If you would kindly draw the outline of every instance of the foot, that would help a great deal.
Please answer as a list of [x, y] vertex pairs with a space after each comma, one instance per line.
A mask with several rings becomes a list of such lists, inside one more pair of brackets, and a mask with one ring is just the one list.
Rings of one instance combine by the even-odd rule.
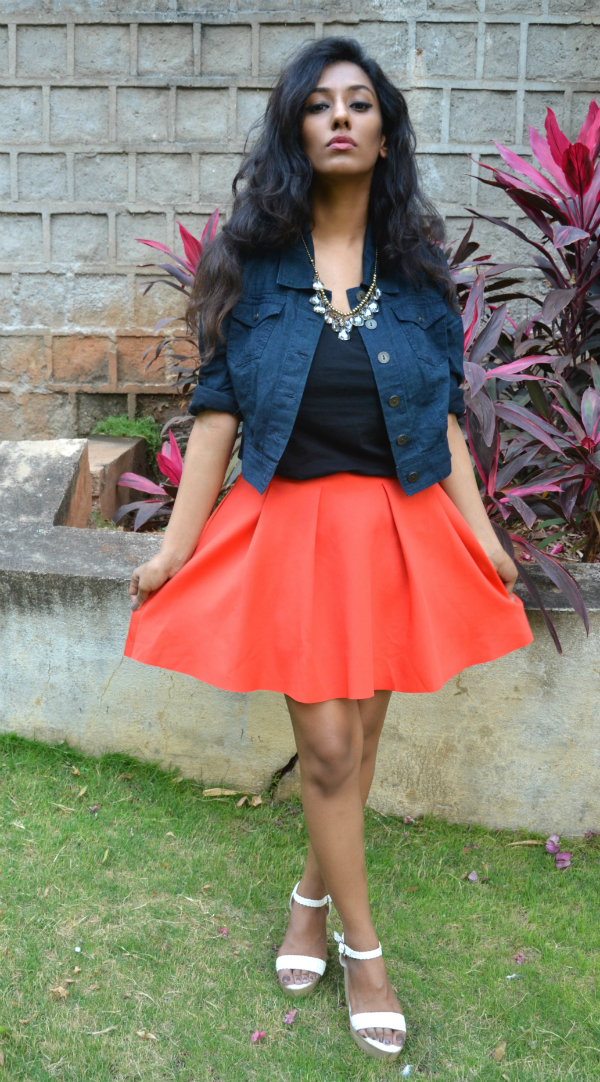
[[[346, 956], [345, 960], [348, 974], [348, 988], [352, 1014], [376, 1012], [395, 1012], [404, 1014], [390, 983], [382, 957], [360, 961]], [[405, 1032], [383, 1028], [358, 1030], [361, 1036], [374, 1039], [397, 1048], [402, 1048], [405, 1040]], [[356, 950], [370, 949], [351, 942], [350, 945]]]
[[[301, 955], [319, 958], [326, 961], [327, 957], [326, 930], [327, 907], [313, 908], [302, 905], [293, 900], [287, 931], [278, 953], [278, 957], [285, 955]], [[299, 986], [318, 980], [319, 974], [307, 971], [281, 969], [278, 975], [279, 982], [283, 985], [293, 984]], [[301, 881], [297, 889], [299, 895], [317, 900], [325, 895], [325, 890], [320, 894], [307, 888]]]

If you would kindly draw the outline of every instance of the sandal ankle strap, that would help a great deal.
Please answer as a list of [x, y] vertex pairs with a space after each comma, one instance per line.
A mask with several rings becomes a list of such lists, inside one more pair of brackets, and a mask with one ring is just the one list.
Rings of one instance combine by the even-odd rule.
[[340, 935], [334, 931], [334, 937], [338, 945], [340, 960], [345, 956], [360, 960], [367, 960], [382, 956], [382, 947], [380, 941], [377, 949], [362, 952], [355, 951], [345, 944], [344, 939], [344, 934]]
[[298, 881], [294, 888], [290, 897], [290, 908], [291, 910], [293, 900], [302, 905], [313, 908], [320, 908], [326, 905], [328, 906], [328, 916], [331, 910], [331, 897], [328, 893], [324, 898], [317, 900], [304, 898], [297, 893], [297, 888], [299, 885], [300, 881]]

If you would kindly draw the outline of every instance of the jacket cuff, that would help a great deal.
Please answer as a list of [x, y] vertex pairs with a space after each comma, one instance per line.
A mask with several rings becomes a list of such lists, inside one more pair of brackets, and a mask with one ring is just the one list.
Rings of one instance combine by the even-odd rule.
[[454, 414], [458, 417], [463, 415], [466, 411], [464, 403], [464, 391], [459, 387], [451, 386], [449, 398], [448, 413]]
[[195, 389], [187, 411], [193, 415], [197, 415], [205, 410], [212, 410], [234, 414], [239, 413], [239, 406], [233, 394], [212, 389], [199, 384]]

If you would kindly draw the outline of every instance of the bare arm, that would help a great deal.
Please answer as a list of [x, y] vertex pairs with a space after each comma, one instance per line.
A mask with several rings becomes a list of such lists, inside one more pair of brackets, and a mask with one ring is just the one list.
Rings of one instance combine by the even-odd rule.
[[179, 571], [192, 555], [219, 493], [230, 458], [239, 423], [237, 418], [231, 414], [206, 410], [196, 418], [188, 444], [181, 481], [171, 516], [159, 552], [148, 561], [134, 570], [129, 587], [129, 592], [133, 610], [139, 609], [151, 592], [158, 589]]
[[441, 482], [441, 486], [462, 515], [491, 561], [510, 595], [518, 574], [514, 563], [504, 551], [497, 538], [489, 519], [478, 490], [468, 449], [455, 414], [448, 414], [448, 439], [452, 460], [452, 473]]

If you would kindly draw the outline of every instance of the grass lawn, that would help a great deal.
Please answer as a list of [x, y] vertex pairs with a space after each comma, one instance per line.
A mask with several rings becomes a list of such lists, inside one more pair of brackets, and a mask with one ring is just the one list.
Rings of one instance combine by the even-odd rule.
[[[284, 934], [288, 894], [299, 876], [307, 840], [300, 804], [235, 808], [235, 801], [203, 798], [200, 785], [118, 755], [92, 760], [63, 745], [51, 747], [10, 737], [0, 737], [0, 1045], [5, 1061], [0, 1076], [15, 1082], [67, 1079], [76, 1082], [340, 1082], [400, 1077], [405, 1064], [413, 1064], [410, 1077], [451, 1082], [474, 1079], [529, 1082], [600, 1079], [600, 1010], [595, 993], [599, 930], [600, 839], [571, 842], [572, 867], [560, 872], [542, 846], [507, 847], [508, 842], [532, 836], [450, 826], [436, 819], [411, 826], [367, 812], [368, 857], [375, 921], [390, 971], [406, 1013], [409, 1036], [402, 1058], [391, 1066], [364, 1057], [349, 1037], [341, 971], [334, 954], [333, 930], [341, 926], [334, 912], [330, 921], [330, 966], [314, 996], [293, 1002], [276, 988], [273, 955]], [[292, 1026], [283, 1023], [285, 1012], [298, 1007]], [[507, 1050], [497, 1062], [490, 1054], [504, 1042]], [[480, 878], [476, 884], [461, 878], [474, 869]], [[252, 1044], [257, 1029], [267, 1036]]]

